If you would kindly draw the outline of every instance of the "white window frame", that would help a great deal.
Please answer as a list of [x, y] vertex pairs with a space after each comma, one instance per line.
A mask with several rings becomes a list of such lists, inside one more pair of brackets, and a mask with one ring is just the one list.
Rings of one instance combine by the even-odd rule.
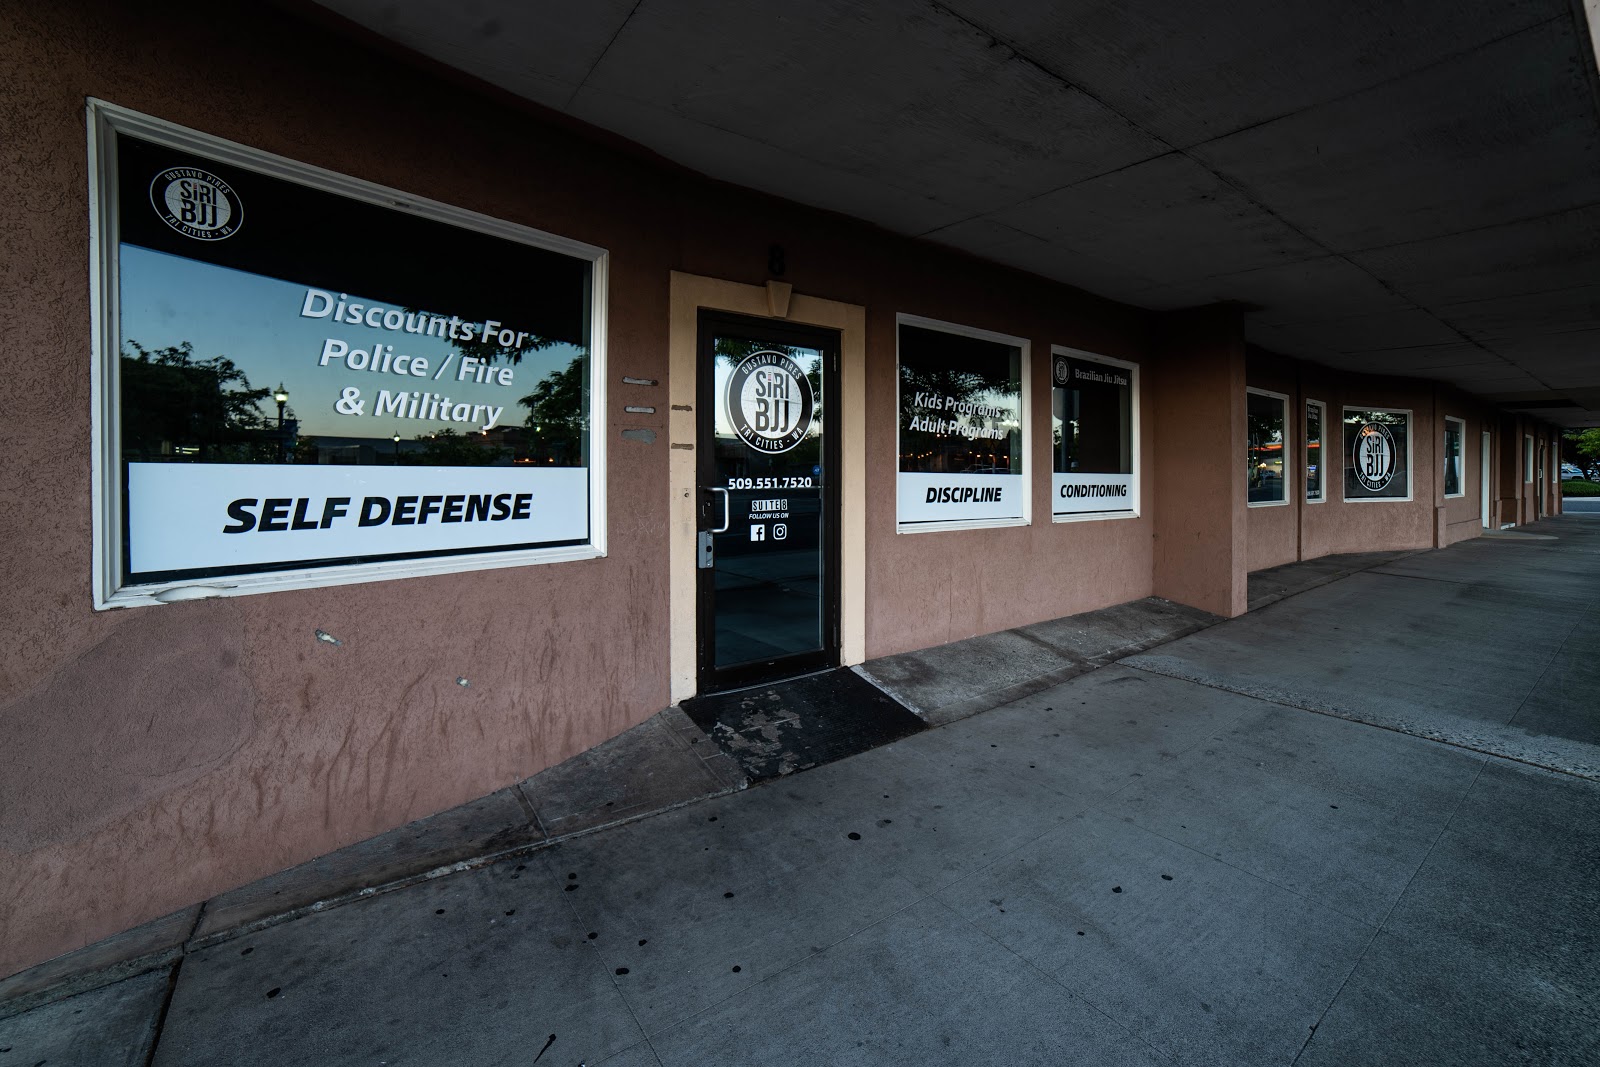
[[[1293, 501], [1294, 483], [1293, 475], [1295, 464], [1290, 462], [1289, 452], [1293, 438], [1293, 426], [1291, 412], [1290, 395], [1256, 387], [1246, 387], [1246, 393], [1274, 398], [1280, 401], [1283, 407], [1284, 426], [1283, 435], [1283, 445], [1285, 452], [1283, 463], [1284, 477], [1283, 500], [1247, 502], [1247, 507], [1254, 508], [1281, 507], [1287, 506]], [[1247, 452], [1248, 450], [1248, 430], [1247, 432]], [[1248, 419], [1248, 403], [1246, 413]]]
[[1482, 429], [1480, 439], [1480, 476], [1479, 481], [1480, 503], [1480, 523], [1483, 529], [1489, 530], [1493, 519], [1492, 504], [1493, 500], [1492, 469], [1494, 462], [1493, 440], [1492, 431]]
[[[1374, 405], [1347, 404], [1341, 406], [1340, 438], [1341, 442], [1341, 496], [1344, 503], [1367, 504], [1406, 503], [1415, 499], [1414, 462], [1416, 421], [1413, 409], [1394, 408]], [[1406, 417], [1407, 437], [1407, 463], [1406, 474], [1407, 494], [1403, 497], [1350, 497], [1344, 494], [1343, 461], [1348, 444], [1344, 438], [1346, 416], [1350, 411], [1363, 412], [1380, 412], [1390, 414], [1402, 414]]]
[[[913, 534], [1027, 526], [1032, 524], [1032, 470], [1033, 456], [1031, 446], [1031, 342], [1024, 338], [907, 313], [897, 313], [895, 335], [895, 403], [896, 437], [895, 441], [896, 511], [897, 534]], [[898, 513], [898, 480], [899, 476], [901, 395], [900, 328], [907, 325], [1016, 347], [1020, 349], [1020, 376], [1019, 417], [1021, 424], [1021, 452], [1024, 461], [1022, 518], [958, 520], [901, 524]]]
[[1528, 485], [1534, 483], [1534, 435], [1524, 434], [1524, 453], [1523, 457], [1524, 477], [1524, 484]]
[[1452, 423], [1459, 427], [1459, 446], [1457, 450], [1457, 461], [1459, 465], [1457, 481], [1459, 491], [1455, 493], [1444, 492], [1444, 499], [1454, 499], [1463, 498], [1467, 495], [1465, 489], [1465, 446], [1466, 422], [1464, 418], [1446, 415], [1444, 419], [1444, 433], [1442, 443], [1446, 444], [1444, 458], [1446, 463], [1450, 462], [1448, 447], [1449, 428]]
[[[92, 98], [87, 103], [90, 254], [93, 551], [91, 573], [95, 610], [333, 586], [596, 558], [606, 556], [605, 397], [609, 255], [605, 249], [302, 163]], [[125, 134], [331, 193], [586, 260], [591, 264], [589, 454], [589, 543], [582, 545], [478, 553], [123, 585], [122, 501], [119, 474], [119, 266], [115, 134]]]
[[[1133, 503], [1131, 510], [1108, 513], [1069, 514], [1055, 515], [1054, 510], [1054, 496], [1050, 497], [1052, 521], [1058, 523], [1119, 520], [1138, 518], [1142, 511], [1142, 501], [1140, 411], [1140, 369], [1137, 363], [1127, 361], [1061, 345], [1051, 345], [1051, 356], [1063, 355], [1077, 361], [1094, 362], [1130, 371], [1130, 419], [1131, 447], [1130, 451], [1131, 475], [1130, 497]], [[1054, 474], [1054, 450], [1049, 465], [1052, 478]], [[1055, 387], [1052, 379], [1049, 386], [1053, 391]], [[1053, 396], [1051, 410], [1053, 414]]]
[[[1318, 504], [1328, 501], [1329, 461], [1330, 451], [1328, 441], [1328, 403], [1319, 400], [1307, 399], [1306, 404], [1307, 409], [1314, 406], [1318, 408], [1320, 413], [1319, 422], [1319, 458], [1321, 462], [1320, 483], [1318, 495], [1305, 497], [1305, 503]], [[1306, 435], [1303, 431], [1301, 436], [1303, 456], [1300, 465], [1303, 469], [1309, 460], [1309, 450]]]

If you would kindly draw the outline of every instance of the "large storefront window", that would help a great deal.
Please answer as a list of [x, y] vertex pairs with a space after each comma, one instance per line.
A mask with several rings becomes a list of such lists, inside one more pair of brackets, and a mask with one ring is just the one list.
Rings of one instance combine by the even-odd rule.
[[99, 454], [103, 479], [99, 598], [132, 603], [184, 585], [203, 595], [596, 555], [599, 443], [589, 432], [597, 413], [603, 251], [282, 160], [97, 104], [100, 331]]
[[1319, 401], [1307, 401], [1305, 417], [1306, 421], [1305, 437], [1306, 501], [1312, 503], [1323, 502], [1326, 498], [1325, 439], [1326, 405]]
[[1252, 389], [1247, 391], [1247, 470], [1248, 502], [1251, 507], [1288, 504], [1286, 451], [1288, 398], [1282, 394]]
[[1445, 417], [1444, 425], [1444, 494], [1447, 498], [1454, 497], [1461, 497], [1465, 495], [1463, 446], [1465, 427], [1464, 420], [1452, 417]]
[[1388, 500], [1411, 500], [1409, 482], [1410, 463], [1409, 446], [1410, 412], [1406, 410], [1353, 408], [1345, 407], [1343, 413], [1344, 500], [1349, 501]]
[[1135, 455], [1136, 365], [1059, 347], [1052, 349], [1052, 423], [1054, 467], [1052, 486], [1052, 514], [1058, 520], [1130, 516], [1138, 513]]
[[897, 478], [897, 515], [901, 532], [1018, 524], [1028, 521], [1028, 504], [1024, 465], [1025, 443], [1024, 384], [1027, 340], [905, 315], [898, 316], [899, 398], [899, 472]]

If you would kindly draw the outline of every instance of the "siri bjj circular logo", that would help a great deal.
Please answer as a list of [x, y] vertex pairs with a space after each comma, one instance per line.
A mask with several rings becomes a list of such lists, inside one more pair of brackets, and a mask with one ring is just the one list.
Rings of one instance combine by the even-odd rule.
[[1369, 422], [1361, 425], [1355, 436], [1352, 452], [1352, 465], [1358, 483], [1369, 492], [1380, 492], [1389, 485], [1395, 474], [1397, 454], [1395, 441], [1389, 428], [1385, 424]]
[[150, 185], [151, 206], [168, 226], [190, 238], [207, 241], [222, 240], [237, 232], [242, 222], [242, 205], [235, 191], [224, 181], [211, 173], [191, 167], [173, 167], [158, 173]]
[[798, 445], [811, 427], [815, 405], [812, 386], [803, 369], [788, 355], [774, 351], [758, 351], [748, 356], [737, 365], [729, 379], [725, 396], [725, 407], [735, 432], [749, 447], [768, 454], [784, 453]]
[[1071, 364], [1067, 357], [1057, 355], [1053, 357], [1052, 366], [1053, 384], [1057, 387], [1065, 388], [1071, 385]]

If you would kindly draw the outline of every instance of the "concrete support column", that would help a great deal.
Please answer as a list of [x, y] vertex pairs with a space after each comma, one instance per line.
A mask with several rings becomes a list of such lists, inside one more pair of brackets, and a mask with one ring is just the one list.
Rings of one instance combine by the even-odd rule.
[[1154, 533], [1154, 592], [1159, 596], [1231, 618], [1247, 611], [1247, 490], [1243, 474], [1246, 457], [1246, 366], [1242, 311], [1221, 305], [1167, 315], [1155, 340], [1154, 374], [1150, 374], [1155, 449], [1151, 499]]
[[1522, 467], [1523, 445], [1520, 422], [1513, 417], [1502, 417], [1498, 433], [1499, 449], [1498, 463], [1500, 488], [1495, 517], [1495, 528], [1522, 522], [1522, 506], [1523, 480]]

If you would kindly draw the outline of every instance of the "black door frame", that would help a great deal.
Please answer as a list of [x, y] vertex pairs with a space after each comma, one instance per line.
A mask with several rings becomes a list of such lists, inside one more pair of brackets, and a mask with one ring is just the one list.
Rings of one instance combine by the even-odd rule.
[[696, 623], [697, 687], [699, 694], [731, 690], [840, 665], [841, 654], [842, 424], [839, 391], [842, 332], [834, 329], [700, 308], [698, 312], [696, 347], [696, 534], [716, 528], [722, 517], [722, 502], [710, 491], [717, 479], [714, 432], [716, 406], [713, 339], [718, 331], [749, 335], [778, 344], [813, 348], [822, 352], [823, 441], [822, 647], [817, 650], [721, 669], [715, 667], [715, 566], [696, 568]]

